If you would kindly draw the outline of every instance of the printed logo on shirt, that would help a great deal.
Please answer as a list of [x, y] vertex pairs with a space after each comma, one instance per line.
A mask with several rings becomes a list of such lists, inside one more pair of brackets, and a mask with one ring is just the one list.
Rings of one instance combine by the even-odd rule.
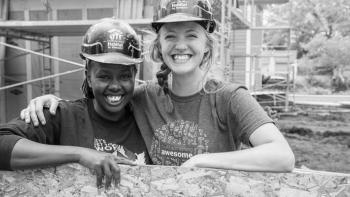
[[124, 146], [112, 143], [107, 143], [105, 139], [96, 139], [95, 137], [94, 142], [94, 148], [98, 151], [112, 153], [115, 155], [129, 159], [136, 162], [138, 164], [146, 164], [145, 152], [138, 154], [133, 152], [125, 148]]
[[152, 159], [155, 164], [162, 165], [180, 165], [187, 160], [196, 154], [200, 154], [208, 152], [208, 148], [209, 140], [206, 133], [193, 122], [181, 120], [177, 120], [177, 121], [169, 123], [155, 130], [155, 134], [152, 140], [151, 155]]

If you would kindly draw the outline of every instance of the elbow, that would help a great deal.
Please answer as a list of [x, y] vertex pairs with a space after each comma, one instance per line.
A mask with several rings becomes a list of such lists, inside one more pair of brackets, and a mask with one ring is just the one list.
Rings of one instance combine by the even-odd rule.
[[273, 159], [271, 161], [270, 165], [273, 166], [272, 169], [273, 172], [282, 172], [280, 173], [287, 172], [291, 172], [294, 170], [295, 164], [295, 157], [293, 152], [289, 146], [288, 146], [282, 145], [284, 146], [278, 146], [278, 148], [273, 149], [278, 151], [274, 151], [273, 155]]
[[289, 153], [284, 152], [280, 165], [280, 170], [283, 172], [292, 172], [295, 166], [295, 158], [294, 154], [291, 150], [289, 151], [287, 152]]

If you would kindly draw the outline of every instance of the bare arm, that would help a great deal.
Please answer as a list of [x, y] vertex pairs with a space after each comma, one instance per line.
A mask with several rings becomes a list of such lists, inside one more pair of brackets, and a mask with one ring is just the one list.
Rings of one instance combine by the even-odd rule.
[[79, 154], [80, 148], [78, 147], [69, 146], [49, 145], [39, 143], [35, 142], [25, 139], [20, 139], [15, 145], [12, 152], [11, 159], [11, 169], [20, 169], [33, 168], [53, 165], [57, 165], [65, 163], [70, 163], [79, 162]]
[[288, 172], [293, 170], [295, 161], [294, 155], [286, 140], [275, 125], [271, 123], [267, 123], [256, 129], [250, 136], [250, 142], [255, 147], [238, 151], [204, 154], [196, 155], [184, 163], [183, 166], [192, 167], [202, 167], [213, 168], [230, 169], [250, 171], [260, 171], [283, 172]]
[[105, 178], [105, 186], [108, 188], [113, 180], [117, 185], [120, 180], [120, 170], [117, 164], [118, 163], [133, 165], [135, 164], [131, 161], [110, 154], [82, 147], [70, 146], [50, 145], [42, 144], [25, 139], [20, 139], [15, 145], [13, 149], [10, 162], [12, 169], [20, 169], [33, 168], [47, 166], [54, 166], [66, 163], [78, 163], [96, 172], [97, 180], [97, 187], [101, 186], [103, 178]]

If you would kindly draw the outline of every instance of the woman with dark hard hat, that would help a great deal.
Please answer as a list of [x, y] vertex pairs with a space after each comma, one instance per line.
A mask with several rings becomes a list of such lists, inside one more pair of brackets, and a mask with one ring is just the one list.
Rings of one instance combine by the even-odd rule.
[[[272, 120], [250, 94], [244, 86], [237, 84], [230, 84], [208, 77], [209, 70], [214, 63], [215, 41], [212, 35], [216, 26], [213, 16], [210, 2], [206, 0], [161, 0], [155, 7], [154, 21], [151, 25], [158, 35], [152, 44], [150, 53], [153, 60], [162, 64], [160, 70], [157, 74], [158, 82], [149, 82], [136, 88], [132, 102], [136, 121], [140, 128], [149, 152], [152, 162], [159, 165], [180, 165], [188, 167], [196, 167], [219, 168], [252, 171], [273, 171], [280, 172], [291, 171], [294, 167], [295, 160], [293, 152], [285, 139]], [[42, 109], [43, 104], [56, 105], [55, 96], [44, 97], [37, 99], [39, 105], [35, 106]], [[243, 150], [242, 143], [251, 147]], [[35, 107], [32, 103], [30, 111], [34, 112]], [[171, 86], [167, 83], [171, 73]]]
[[4, 170], [19, 169], [56, 165], [66, 163], [78, 163], [96, 172], [98, 187], [104, 184], [107, 188], [114, 182], [118, 183], [120, 178], [120, 170], [117, 163], [133, 165], [140, 163], [145, 165], [150, 162], [147, 149], [133, 115], [130, 106], [130, 101], [133, 95], [136, 71], [136, 65], [142, 61], [139, 41], [137, 35], [129, 24], [112, 18], [107, 18], [90, 27], [84, 37], [82, 46], [81, 57], [86, 61], [85, 79], [83, 85], [84, 98], [73, 101], [59, 101], [56, 114], [52, 116], [46, 108], [43, 113], [47, 124], [36, 127], [32, 124], [28, 124], [18, 118], [6, 124], [0, 125], [0, 169]]

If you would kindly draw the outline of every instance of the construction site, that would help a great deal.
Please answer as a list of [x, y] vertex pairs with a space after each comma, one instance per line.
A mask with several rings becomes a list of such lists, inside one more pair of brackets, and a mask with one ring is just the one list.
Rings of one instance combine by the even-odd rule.
[[[114, 16], [127, 21], [135, 28], [143, 41], [144, 56], [146, 61], [140, 66], [138, 79], [142, 81], [154, 79], [159, 66], [150, 61], [147, 56], [148, 44], [155, 36], [149, 25], [153, 16], [153, 0], [114, 0], [106, 1], [102, 4], [92, 1], [63, 1], [47, 0], [43, 1], [29, 0], [7, 1], [1, 0], [1, 13], [2, 19], [0, 23], [1, 49], [0, 92], [1, 98], [0, 109], [1, 117], [0, 122], [5, 122], [17, 116], [19, 110], [26, 106], [29, 100], [40, 95], [50, 93], [66, 99], [76, 99], [82, 96], [80, 89], [83, 73], [82, 62], [79, 57], [79, 53], [82, 36], [90, 25], [94, 24], [98, 19]], [[264, 40], [264, 32], [271, 30], [280, 29], [291, 31], [286, 20], [285, 26], [275, 27], [263, 26], [264, 5], [288, 3], [288, 0], [226, 0], [216, 2], [215, 6], [219, 7], [221, 11], [215, 17], [219, 27], [215, 33], [218, 43], [216, 66], [212, 70], [216, 76], [227, 81], [244, 84], [251, 90], [252, 94], [261, 99], [261, 103], [272, 104], [276, 107], [288, 112], [288, 95], [293, 93], [293, 79], [296, 69], [296, 52], [289, 50], [289, 46], [281, 46], [284, 50], [276, 50], [266, 47]], [[263, 77], [271, 77], [269, 85], [263, 85]], [[272, 92], [269, 87], [281, 86]]]
[[[106, 0], [102, 2], [90, 0], [0, 0], [0, 123], [4, 123], [18, 116], [20, 112], [32, 98], [45, 94], [53, 94], [62, 98], [72, 100], [82, 97], [81, 84], [84, 74], [84, 65], [79, 55], [82, 36], [89, 27], [101, 18], [114, 16], [131, 24], [136, 30], [142, 40], [145, 60], [140, 66], [137, 78], [140, 83], [146, 80], [154, 79], [159, 66], [150, 60], [148, 56], [148, 46], [155, 35], [149, 25], [153, 18], [153, 4], [155, 0]], [[218, 27], [215, 33], [218, 42], [216, 66], [212, 69], [212, 74], [221, 79], [229, 82], [244, 84], [261, 105], [282, 113], [294, 111], [298, 108], [289, 100], [294, 96], [295, 80], [297, 73], [297, 62], [296, 51], [290, 49], [290, 45], [293, 41], [293, 30], [287, 20], [279, 26], [269, 26], [264, 23], [264, 9], [267, 5], [276, 4], [288, 4], [290, 0], [223, 0], [214, 2], [213, 6], [219, 7], [220, 11], [215, 17]], [[334, 114], [311, 113], [314, 115], [295, 117], [279, 117], [279, 124], [295, 152], [297, 159], [297, 167], [306, 166], [313, 169], [345, 172], [350, 173], [349, 161], [343, 158], [350, 158], [350, 142], [349, 135], [342, 132], [350, 129], [348, 113], [343, 113], [338, 111]], [[278, 46], [268, 46], [264, 37], [267, 31], [282, 30], [287, 33], [288, 45]], [[338, 160], [337, 165], [331, 162], [328, 167], [321, 165], [328, 161], [326, 156], [334, 156], [333, 160]], [[324, 143], [330, 143], [334, 145], [327, 148], [320, 148], [320, 154], [313, 152]], [[316, 127], [310, 125], [310, 119], [317, 117]], [[332, 132], [335, 126], [340, 129], [340, 132]], [[299, 121], [304, 121], [303, 127]], [[299, 125], [306, 129], [300, 129]]]
[[[121, 183], [111, 188], [96, 188], [96, 177], [86, 168], [79, 165], [71, 164], [51, 168], [17, 171], [0, 171], [0, 196], [350, 196], [350, 112], [348, 108], [341, 108], [339, 104], [326, 104], [315, 101], [314, 97], [307, 97], [311, 102], [296, 102], [295, 86], [298, 69], [297, 51], [290, 48], [296, 38], [290, 21], [277, 19], [279, 26], [266, 24], [265, 17], [267, 7], [273, 5], [285, 5], [292, 6], [291, 0], [214, 0], [212, 6], [218, 11], [213, 14], [217, 25], [214, 35], [218, 42], [215, 63], [209, 74], [226, 82], [243, 84], [271, 117], [288, 142], [295, 156], [295, 169], [289, 173], [250, 172], [220, 169], [198, 168], [185, 168], [177, 166], [144, 165], [136, 166], [120, 165], [121, 175]], [[81, 89], [85, 68], [84, 62], [80, 57], [82, 38], [87, 29], [102, 18], [113, 17], [126, 21], [135, 29], [141, 40], [144, 61], [139, 65], [136, 80], [138, 84], [148, 80], [154, 80], [160, 65], [153, 62], [149, 56], [149, 45], [156, 35], [149, 24], [153, 21], [153, 8], [157, 0], [106, 0], [102, 1], [86, 0], [0, 0], [0, 124], [8, 122], [19, 116], [20, 111], [25, 108], [31, 99], [44, 94], [53, 94], [63, 99], [74, 100], [84, 97]], [[270, 31], [277, 31], [284, 34], [285, 40], [283, 45], [271, 45], [267, 37]]]

